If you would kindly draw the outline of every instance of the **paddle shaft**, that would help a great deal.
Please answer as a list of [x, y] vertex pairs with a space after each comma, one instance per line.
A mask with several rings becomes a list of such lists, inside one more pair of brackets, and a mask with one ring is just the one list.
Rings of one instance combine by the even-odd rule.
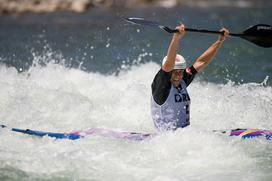
[[[211, 34], [223, 34], [223, 32], [217, 31], [207, 30], [199, 29], [185, 28], [185, 31], [194, 32], [208, 33]], [[244, 35], [242, 34], [231, 33], [228, 35], [233, 36], [240, 37]], [[175, 29], [173, 32], [173, 33], [177, 33], [179, 31]]]

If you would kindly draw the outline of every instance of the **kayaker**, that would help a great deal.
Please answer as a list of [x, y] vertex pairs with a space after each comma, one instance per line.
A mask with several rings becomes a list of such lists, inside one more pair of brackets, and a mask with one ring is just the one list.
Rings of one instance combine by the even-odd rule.
[[175, 28], [180, 32], [174, 34], [170, 43], [167, 54], [163, 59], [161, 68], [156, 75], [152, 83], [152, 93], [151, 108], [152, 118], [154, 122], [156, 128], [160, 131], [176, 130], [178, 128], [183, 128], [190, 125], [190, 97], [188, 93], [187, 88], [194, 78], [197, 73], [203, 69], [209, 64], [210, 64], [218, 49], [221, 46], [225, 39], [229, 34], [229, 30], [223, 28], [219, 31], [224, 32], [218, 38], [202, 55], [197, 58], [191, 67], [187, 67], [186, 61], [183, 56], [177, 53], [179, 43], [185, 33], [185, 28], [183, 24], [180, 25]]

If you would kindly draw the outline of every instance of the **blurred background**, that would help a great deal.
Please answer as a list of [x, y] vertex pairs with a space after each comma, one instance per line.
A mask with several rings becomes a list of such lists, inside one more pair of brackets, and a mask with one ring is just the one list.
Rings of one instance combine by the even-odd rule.
[[[48, 61], [62, 62], [66, 67], [76, 67], [88, 72], [97, 71], [106, 74], [117, 74], [122, 68], [128, 68], [132, 65], [145, 63], [151, 61], [160, 64], [162, 58], [166, 52], [171, 35], [156, 29], [131, 25], [124, 21], [122, 17], [139, 17], [156, 21], [173, 28], [180, 22], [184, 23], [187, 27], [218, 30], [222, 27], [227, 27], [232, 33], [240, 33], [250, 26], [260, 23], [272, 24], [271, 13], [272, 2], [264, 0], [79, 0], [75, 1], [71, 0], [14, 0], [10, 1], [0, 0], [0, 27], [0, 63], [9, 66], [15, 67], [19, 72], [27, 70], [34, 64], [44, 64]], [[230, 80], [237, 83], [250, 82], [263, 82], [267, 76], [271, 76], [272, 72], [271, 58], [272, 50], [262, 48], [238, 38], [229, 38], [225, 43], [216, 57], [214, 63], [200, 75], [207, 74], [201, 78], [216, 82], [226, 82]], [[216, 40], [217, 36], [197, 33], [187, 33], [181, 44], [181, 54], [191, 63], [207, 48]], [[269, 78], [267, 84], [271, 85]]]

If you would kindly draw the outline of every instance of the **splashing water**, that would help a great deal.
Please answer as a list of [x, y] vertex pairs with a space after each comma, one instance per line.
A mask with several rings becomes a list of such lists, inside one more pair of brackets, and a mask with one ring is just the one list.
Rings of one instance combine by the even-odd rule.
[[[234, 180], [271, 180], [272, 145], [263, 139], [242, 140], [212, 133], [212, 129], [229, 129], [241, 127], [252, 128], [272, 129], [271, 117], [272, 103], [271, 87], [255, 83], [236, 85], [231, 82], [225, 85], [203, 82], [198, 78], [190, 85], [189, 90], [192, 100], [191, 126], [173, 133], [162, 135], [147, 141], [139, 142], [117, 140], [98, 137], [88, 137], [77, 141], [61, 140], [54, 140], [50, 138], [33, 138], [28, 136], [10, 132], [4, 129], [0, 131], [0, 180], [52, 180], [111, 180], [115, 178], [119, 180]], [[108, 128], [117, 130], [143, 132], [155, 132], [150, 114], [150, 108], [151, 84], [153, 77], [160, 67], [152, 62], [131, 67], [125, 70], [121, 70], [118, 76], [95, 73], [87, 73], [79, 69], [67, 68], [62, 63], [46, 62], [45, 66], [41, 66], [40, 60], [49, 58], [35, 56], [34, 65], [27, 72], [18, 73], [16, 69], [0, 66], [0, 94], [0, 113], [1, 123], [14, 127], [27, 128], [48, 131], [59, 131], [63, 132], [94, 127]]]

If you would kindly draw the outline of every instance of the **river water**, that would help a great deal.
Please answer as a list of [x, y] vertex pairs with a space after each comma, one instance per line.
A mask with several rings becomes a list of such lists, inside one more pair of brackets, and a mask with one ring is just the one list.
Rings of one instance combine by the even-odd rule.
[[[120, 18], [134, 16], [158, 21], [173, 28], [180, 21], [188, 27], [218, 30], [224, 26], [235, 32], [241, 32], [251, 25], [261, 23], [272, 24], [271, 19], [272, 15], [271, 8], [200, 8], [185, 7], [172, 9], [148, 8], [134, 10], [114, 9], [110, 10], [96, 9], [81, 15], [69, 13], [37, 14], [30, 14], [19, 17], [0, 17], [0, 78], [0, 123], [13, 127], [50, 131], [67, 132], [95, 127], [126, 131], [147, 132], [155, 132], [150, 113], [150, 100], [151, 92], [150, 85], [154, 76], [159, 69], [161, 60], [167, 50], [171, 35], [156, 28], [142, 27], [126, 23]], [[211, 65], [198, 75], [188, 89], [192, 100], [191, 109], [191, 126], [173, 133], [164, 134], [143, 142], [127, 141], [97, 137], [89, 137], [75, 141], [67, 140], [56, 140], [46, 137], [41, 139], [14, 133], [2, 128], [0, 132], [0, 180], [139, 180], [168, 181], [229, 180], [270, 181], [272, 177], [272, 144], [264, 139], [243, 139], [212, 133], [214, 129], [229, 130], [235, 128], [249, 128], [272, 129], [272, 80], [271, 49], [262, 48], [239, 38], [228, 38], [218, 52]], [[180, 44], [180, 51], [190, 64], [211, 44], [216, 40], [217, 36], [192, 33], [187, 33]]]

